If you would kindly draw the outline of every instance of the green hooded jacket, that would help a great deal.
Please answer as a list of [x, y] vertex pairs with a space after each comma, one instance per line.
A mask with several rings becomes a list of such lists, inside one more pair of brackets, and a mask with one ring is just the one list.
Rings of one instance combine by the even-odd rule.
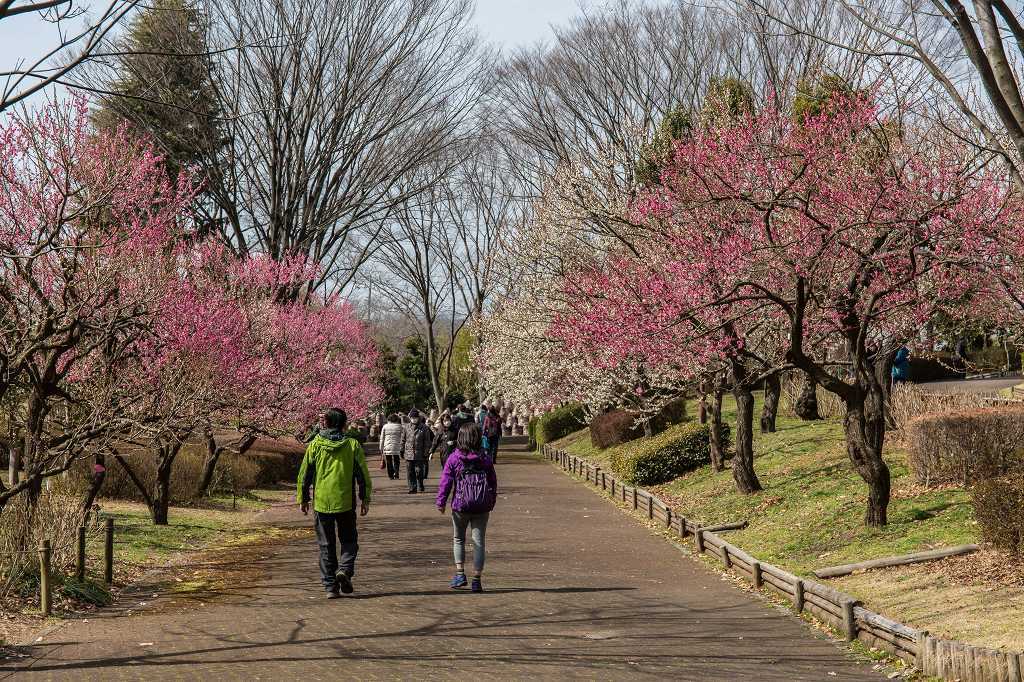
[[317, 512], [328, 513], [346, 512], [354, 508], [354, 490], [358, 484], [359, 498], [366, 503], [371, 502], [372, 484], [363, 449], [357, 441], [336, 431], [323, 430], [308, 445], [299, 471], [297, 497], [300, 503], [310, 501], [310, 486], [314, 488], [313, 510]]

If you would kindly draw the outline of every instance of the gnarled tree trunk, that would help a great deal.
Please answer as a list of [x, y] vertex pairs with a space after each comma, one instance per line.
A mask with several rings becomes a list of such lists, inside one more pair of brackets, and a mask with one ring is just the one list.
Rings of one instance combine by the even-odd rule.
[[865, 390], [858, 390], [845, 401], [847, 414], [844, 423], [848, 454], [855, 469], [868, 486], [869, 491], [865, 522], [867, 526], [879, 527], [887, 524], [887, 509], [890, 498], [890, 471], [882, 456], [885, 431], [885, 407], [880, 387], [875, 386]]
[[710, 420], [709, 434], [711, 463], [714, 472], [720, 472], [724, 470], [724, 462], [725, 458], [721, 410], [723, 394], [723, 387], [717, 383], [713, 391], [712, 401], [709, 406]]
[[732, 460], [733, 477], [738, 491], [744, 494], [750, 494], [761, 490], [762, 488], [754, 470], [753, 435], [754, 405], [754, 396], [748, 384], [748, 375], [746, 366], [740, 359], [734, 358], [731, 362], [733, 385], [732, 391], [736, 402], [737, 414], [736, 418], [735, 451]]
[[83, 502], [82, 509], [84, 516], [84, 523], [87, 524], [90, 517], [93, 505], [102, 487], [106, 474], [106, 464], [105, 455], [101, 452], [97, 452], [95, 456], [94, 469], [90, 485]]
[[[200, 496], [205, 495], [213, 479], [217, 465], [221, 456], [228, 446], [222, 444], [218, 444], [212, 427], [207, 427], [204, 432], [207, 448], [207, 453], [204, 463], [202, 476], [197, 490]], [[251, 433], [244, 433], [231, 447], [232, 451], [240, 455], [248, 451], [256, 440], [256, 435]]]
[[764, 400], [760, 425], [762, 433], [774, 433], [776, 430], [776, 423], [781, 390], [781, 382], [778, 374], [772, 374], [765, 378], [764, 387]]
[[794, 406], [794, 411], [797, 417], [804, 421], [821, 420], [818, 404], [817, 397], [817, 390], [818, 384], [815, 378], [810, 374], [806, 372], [801, 372], [803, 379], [800, 393]]

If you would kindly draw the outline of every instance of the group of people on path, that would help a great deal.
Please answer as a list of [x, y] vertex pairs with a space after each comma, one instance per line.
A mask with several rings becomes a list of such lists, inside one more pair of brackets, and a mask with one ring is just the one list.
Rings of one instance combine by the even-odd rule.
[[406, 478], [409, 494], [425, 492], [424, 482], [428, 476], [430, 462], [434, 455], [439, 453], [443, 465], [450, 453], [456, 449], [458, 435], [463, 425], [475, 422], [480, 429], [482, 442], [481, 447], [493, 464], [497, 461], [497, 452], [502, 432], [502, 421], [497, 408], [481, 405], [474, 417], [468, 405], [463, 404], [458, 406], [453, 414], [446, 410], [432, 427], [421, 412], [414, 408], [404, 417], [396, 413], [390, 415], [381, 430], [379, 441], [381, 457], [381, 468], [386, 469], [389, 480], [399, 480], [401, 476], [401, 462], [406, 463]]
[[[487, 522], [497, 500], [497, 479], [494, 464], [500, 430], [500, 420], [495, 409], [493, 413], [498, 422], [498, 434], [492, 438], [486, 436], [488, 426], [493, 434], [494, 422], [488, 423], [491, 411], [478, 423], [466, 406], [461, 406], [438, 433], [434, 432], [416, 409], [410, 410], [406, 424], [393, 414], [381, 433], [381, 453], [390, 479], [398, 479], [399, 458], [406, 460], [409, 493], [424, 492], [430, 454], [443, 449], [443, 466], [435, 504], [442, 515], [451, 504], [455, 574], [448, 585], [455, 590], [470, 585], [472, 592], [481, 592]], [[308, 444], [299, 472], [297, 498], [303, 515], [313, 508], [322, 583], [329, 599], [352, 593], [358, 544], [356, 497], [358, 493], [360, 515], [365, 516], [369, 511], [373, 488], [365, 454], [359, 440], [346, 430], [347, 416], [342, 409], [330, 409], [325, 412], [320, 429]], [[470, 582], [465, 572], [465, 542], [468, 531], [474, 548], [473, 574]]]

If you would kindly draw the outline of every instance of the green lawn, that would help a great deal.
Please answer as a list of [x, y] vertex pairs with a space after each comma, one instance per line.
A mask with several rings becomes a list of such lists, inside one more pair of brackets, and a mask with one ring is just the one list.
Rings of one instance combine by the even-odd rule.
[[[927, 489], [913, 484], [904, 455], [894, 439], [887, 444], [886, 459], [891, 469], [893, 496], [889, 509], [889, 525], [879, 530], [862, 525], [868, 488], [853, 470], [845, 451], [841, 424], [837, 421], [805, 422], [780, 414], [776, 434], [755, 434], [756, 470], [764, 490], [749, 497], [736, 492], [730, 470], [715, 474], [708, 466], [652, 489], [683, 515], [703, 524], [748, 520], [750, 525], [742, 531], [729, 532], [729, 540], [759, 558], [804, 576], [816, 568], [945, 546], [976, 542], [980, 539], [968, 492], [961, 488]], [[997, 608], [1000, 601], [1016, 604], [1016, 635], [1009, 639], [984, 629], [956, 627], [950, 610], [937, 607], [945, 589], [954, 590], [964, 586], [940, 579], [935, 571], [924, 588], [919, 575], [914, 587], [915, 597], [895, 604], [888, 597], [885, 604], [871, 604], [878, 594], [893, 594], [907, 578], [898, 570], [868, 572], [834, 583], [883, 613], [940, 632], [1003, 645], [1024, 646], [1024, 618], [1020, 610], [1021, 591], [986, 588], [987, 607]], [[607, 466], [614, 448], [599, 452], [591, 445], [588, 430], [579, 431], [552, 445]], [[732, 423], [735, 407], [730, 399], [723, 406], [723, 416]], [[1004, 622], [998, 632], [1009, 630]]]
[[[273, 501], [290, 495], [290, 491], [266, 490], [247, 493], [232, 500], [231, 496], [209, 498], [205, 507], [172, 507], [169, 511], [169, 524], [163, 527], [152, 524], [148, 510], [143, 503], [118, 500], [100, 499], [101, 515], [113, 517], [115, 521], [115, 561], [125, 566], [141, 568], [161, 565], [172, 556], [210, 546], [244, 541], [249, 534], [248, 529], [255, 513], [267, 507]], [[97, 557], [102, 555], [102, 535], [97, 533], [90, 537], [90, 554]]]

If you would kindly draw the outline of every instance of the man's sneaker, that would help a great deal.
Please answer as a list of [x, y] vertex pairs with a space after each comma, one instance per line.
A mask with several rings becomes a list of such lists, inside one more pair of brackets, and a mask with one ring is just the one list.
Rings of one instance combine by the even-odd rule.
[[465, 587], [467, 584], [467, 579], [464, 573], [459, 573], [454, 576], [451, 581], [449, 585], [450, 589], [455, 589]]
[[479, 577], [473, 577], [471, 585], [471, 591], [475, 593], [479, 593], [483, 591], [481, 580]]
[[353, 592], [353, 587], [351, 577], [343, 571], [339, 571], [336, 575], [336, 584], [338, 589], [340, 589], [341, 593], [350, 594]]
[[335, 587], [327, 591], [326, 595], [327, 599], [336, 599], [340, 597], [340, 595], [337, 585]]
[[425, 492], [425, 487], [421, 484], [419, 487], [419, 492]]
[[412, 489], [408, 490], [408, 494], [413, 494], [417, 493], [417, 489], [413, 488], [415, 489]]

